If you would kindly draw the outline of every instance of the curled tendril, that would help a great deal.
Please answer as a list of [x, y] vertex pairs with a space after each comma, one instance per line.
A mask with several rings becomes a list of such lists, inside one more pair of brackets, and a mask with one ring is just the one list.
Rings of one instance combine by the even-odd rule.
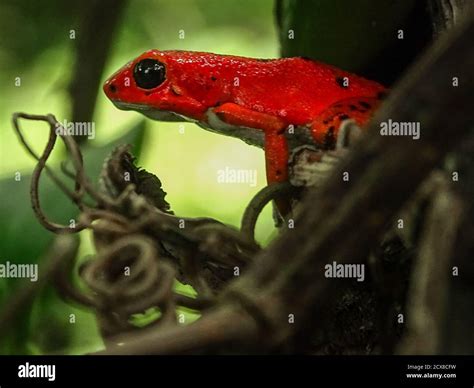
[[241, 223], [241, 231], [248, 241], [255, 241], [255, 229], [258, 218], [266, 205], [273, 200], [282, 196], [288, 196], [292, 193], [296, 192], [299, 189], [295, 187], [288, 182], [282, 182], [280, 183], [270, 184], [259, 191], [253, 198], [245, 210]]
[[[74, 233], [84, 229], [92, 230], [96, 254], [92, 259], [83, 264], [79, 274], [87, 286], [87, 290], [77, 287], [71, 279], [76, 267], [76, 258], [72, 258], [63, 264], [54, 277], [54, 283], [64, 298], [94, 309], [98, 316], [102, 332], [106, 336], [137, 329], [131, 322], [131, 315], [142, 313], [151, 308], [158, 308], [161, 314], [153, 324], [176, 324], [176, 307], [181, 306], [202, 311], [214, 305], [218, 294], [226, 283], [234, 278], [234, 267], [244, 269], [261, 249], [254, 239], [254, 230], [256, 221], [265, 204], [274, 198], [290, 191], [289, 185], [271, 186], [258, 194], [250, 204], [245, 213], [241, 231], [210, 218], [181, 218], [174, 215], [165, 199], [166, 194], [156, 176], [136, 167], [128, 145], [118, 146], [106, 159], [100, 175], [99, 190], [90, 182], [85, 173], [81, 150], [73, 137], [67, 136], [53, 115], [31, 115], [17, 112], [13, 117], [13, 127], [27, 152], [37, 160], [31, 182], [31, 201], [36, 217], [45, 228], [56, 233]], [[75, 203], [80, 211], [76, 228], [58, 224], [48, 219], [41, 206], [39, 195], [39, 181], [43, 171]], [[20, 119], [42, 121], [49, 124], [49, 138], [41, 155], [37, 155], [26, 141], [19, 124]], [[58, 137], [65, 143], [71, 163], [62, 163], [60, 169], [65, 176], [74, 181], [74, 189], [69, 188], [47, 164]], [[174, 291], [175, 278], [192, 286], [198, 293], [197, 297], [184, 296]], [[132, 177], [127, 181], [124, 176]]]
[[153, 240], [140, 236], [127, 236], [115, 242], [97, 258], [86, 264], [82, 272], [82, 278], [89, 288], [94, 291], [100, 301], [100, 312], [111, 321], [117, 321], [117, 317], [121, 318], [120, 326], [131, 326], [128, 317], [132, 314], [140, 313], [151, 307], [159, 307], [162, 314], [162, 319], [169, 320], [174, 316], [174, 297], [173, 288], [175, 273], [173, 266], [159, 259]]

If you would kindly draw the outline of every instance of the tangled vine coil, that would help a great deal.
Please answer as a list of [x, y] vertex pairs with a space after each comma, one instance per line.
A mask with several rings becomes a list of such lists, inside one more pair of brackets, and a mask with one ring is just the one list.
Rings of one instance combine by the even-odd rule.
[[[136, 167], [128, 145], [118, 146], [105, 160], [100, 176], [99, 189], [90, 181], [84, 169], [81, 150], [73, 138], [62, 134], [61, 125], [53, 115], [33, 115], [18, 113], [13, 116], [13, 127], [26, 150], [38, 161], [31, 180], [31, 200], [36, 217], [45, 228], [58, 234], [75, 233], [88, 229], [92, 231], [96, 255], [81, 265], [79, 273], [88, 290], [77, 287], [72, 278], [76, 267], [75, 259], [63, 265], [56, 275], [55, 284], [63, 297], [83, 305], [94, 308], [98, 316], [102, 333], [105, 337], [129, 331], [142, 329], [133, 322], [132, 317], [152, 309], [158, 310], [157, 318], [149, 325], [166, 324], [176, 324], [177, 307], [185, 307], [199, 312], [212, 306], [221, 288], [249, 265], [261, 248], [255, 241], [254, 234], [255, 223], [264, 206], [272, 199], [288, 192], [288, 187], [273, 187], [265, 189], [252, 200], [245, 213], [241, 231], [210, 218], [183, 218], [174, 215], [165, 199], [166, 193], [162, 190], [160, 181], [155, 175]], [[44, 171], [77, 206], [80, 213], [74, 226], [58, 224], [47, 217], [41, 205], [39, 191], [39, 181]], [[37, 155], [26, 141], [19, 124], [19, 119], [43, 121], [49, 125], [49, 139], [41, 155]], [[66, 178], [73, 180], [73, 190], [47, 163], [59, 136], [69, 152], [70, 163], [61, 163], [61, 170]], [[175, 279], [185, 284], [191, 285], [198, 294], [194, 298], [175, 291]]]

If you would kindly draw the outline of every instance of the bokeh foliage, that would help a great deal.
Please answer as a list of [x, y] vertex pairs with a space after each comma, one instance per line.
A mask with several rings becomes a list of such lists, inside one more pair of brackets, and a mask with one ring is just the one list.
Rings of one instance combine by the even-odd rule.
[[[46, 2], [19, 0], [3, 0], [0, 5], [0, 83], [2, 87], [0, 110], [1, 135], [0, 148], [0, 214], [1, 222], [0, 262], [34, 263], [39, 261], [54, 236], [42, 228], [34, 218], [29, 201], [29, 178], [34, 162], [21, 147], [11, 127], [11, 114], [16, 111], [40, 114], [54, 113], [59, 121], [70, 119], [71, 103], [67, 88], [70, 83], [75, 56], [75, 42], [69, 38], [72, 29], [78, 37], [82, 32], [80, 28], [90, 2], [53, 0]], [[178, 123], [160, 123], [147, 120], [147, 131], [141, 123], [143, 118], [138, 113], [117, 111], [99, 90], [94, 119], [97, 137], [86, 146], [85, 158], [91, 176], [96, 176], [104, 158], [121, 136], [137, 146], [144, 135], [144, 147], [133, 149], [139, 164], [159, 176], [168, 194], [167, 198], [176, 214], [186, 216], [209, 216], [237, 226], [246, 203], [265, 183], [263, 152], [240, 141], [211, 134], [189, 123], [184, 124], [184, 134]], [[103, 80], [135, 56], [150, 48], [194, 50], [261, 57], [276, 57], [278, 52], [272, 1], [238, 1], [192, 0], [169, 1], [163, 0], [135, 0], [128, 2], [113, 43], [103, 76]], [[22, 353], [79, 353], [96, 350], [102, 346], [93, 315], [63, 302], [51, 288], [46, 288], [10, 330], [7, 339], [0, 346], [0, 354]], [[67, 223], [77, 213], [74, 207], [44, 176], [41, 186], [41, 197], [46, 211], [55, 221]], [[256, 188], [243, 184], [222, 185], [217, 182], [217, 170], [226, 166], [232, 168], [257, 169], [258, 179]], [[39, 154], [46, 143], [47, 131], [42, 123], [23, 122], [29, 142]], [[0, 279], [0, 307], [22, 287], [28, 280], [10, 280]], [[265, 240], [273, 230], [270, 212], [268, 208], [259, 228], [259, 237]], [[89, 234], [81, 233], [81, 260], [93, 252]], [[57, 164], [64, 158], [65, 151], [59, 141], [52, 159]], [[76, 314], [76, 324], [68, 324], [71, 313]], [[185, 39], [179, 39], [179, 30], [185, 30]], [[15, 77], [21, 77], [21, 87], [15, 85]], [[21, 172], [21, 181], [16, 181], [14, 175]], [[180, 288], [186, 292], [193, 293], [187, 288]]]

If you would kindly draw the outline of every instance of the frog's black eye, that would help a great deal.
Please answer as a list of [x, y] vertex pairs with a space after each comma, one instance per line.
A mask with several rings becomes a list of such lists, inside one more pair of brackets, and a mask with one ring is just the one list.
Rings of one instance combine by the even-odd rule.
[[147, 58], [140, 61], [136, 64], [133, 71], [133, 75], [136, 83], [140, 88], [149, 89], [155, 88], [161, 84], [165, 81], [165, 68], [164, 64], [154, 59]]

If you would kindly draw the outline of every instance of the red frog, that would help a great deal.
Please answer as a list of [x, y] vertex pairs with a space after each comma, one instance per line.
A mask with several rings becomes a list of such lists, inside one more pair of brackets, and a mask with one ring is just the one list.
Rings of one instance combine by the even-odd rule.
[[362, 127], [372, 116], [385, 92], [385, 88], [378, 83], [313, 60], [300, 57], [276, 59], [258, 59], [202, 52], [149, 50], [128, 63], [106, 81], [103, 88], [107, 96], [118, 108], [138, 111], [154, 119], [165, 121], [192, 121], [208, 130], [239, 138], [250, 144], [263, 147], [265, 151], [267, 178], [268, 183], [286, 181], [288, 177], [289, 144], [293, 138], [323, 149], [334, 148], [341, 121], [352, 119]]

